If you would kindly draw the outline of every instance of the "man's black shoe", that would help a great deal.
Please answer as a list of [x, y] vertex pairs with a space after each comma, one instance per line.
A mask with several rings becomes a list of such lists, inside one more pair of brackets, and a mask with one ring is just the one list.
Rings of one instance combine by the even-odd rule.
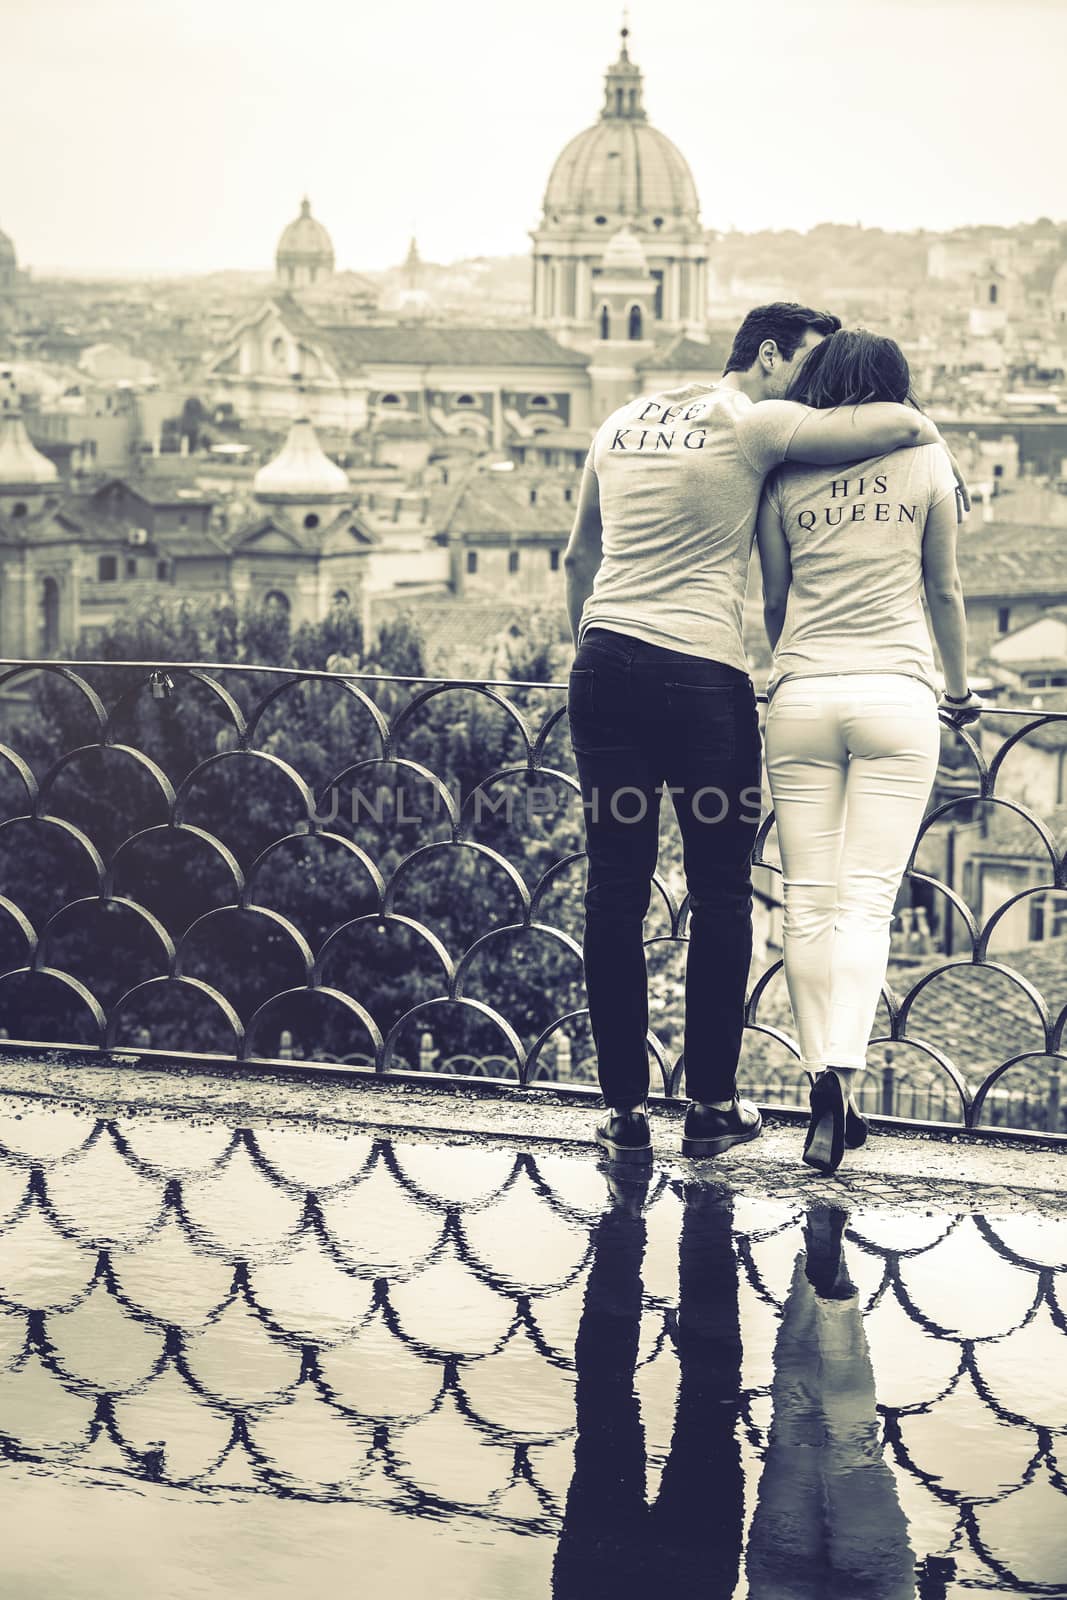
[[647, 1112], [643, 1109], [639, 1111], [611, 1109], [605, 1122], [598, 1126], [595, 1136], [596, 1143], [606, 1151], [613, 1161], [629, 1165], [646, 1165], [652, 1162], [652, 1147]]
[[613, 1171], [605, 1172], [608, 1194], [608, 1210], [613, 1214], [626, 1216], [639, 1220], [643, 1215], [653, 1177], [653, 1173], [650, 1162], [643, 1165], [631, 1164], [621, 1170], [616, 1166]]
[[762, 1117], [754, 1103], [735, 1097], [729, 1111], [722, 1111], [700, 1102], [692, 1101], [687, 1110], [683, 1133], [681, 1152], [685, 1157], [704, 1157], [717, 1156], [737, 1144], [758, 1138], [762, 1130]]

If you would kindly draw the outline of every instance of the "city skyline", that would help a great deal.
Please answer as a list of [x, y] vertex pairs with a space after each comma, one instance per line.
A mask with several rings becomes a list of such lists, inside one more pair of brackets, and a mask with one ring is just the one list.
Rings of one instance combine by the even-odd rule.
[[[270, 269], [278, 236], [305, 192], [333, 237], [339, 268], [376, 270], [401, 261], [414, 228], [425, 256], [439, 261], [527, 252], [551, 165], [569, 139], [597, 119], [604, 70], [617, 52], [621, 7], [599, 0], [576, 15], [553, 0], [521, 27], [483, 0], [468, 0], [450, 10], [411, 0], [399, 29], [394, 14], [344, 9], [334, 0], [311, 0], [298, 15], [275, 3], [227, 0], [206, 14], [124, 0], [43, 0], [33, 9], [0, 0], [10, 92], [0, 108], [0, 138], [27, 155], [10, 162], [0, 187], [0, 227], [14, 239], [21, 264], [35, 270], [144, 274]], [[822, 221], [941, 231], [971, 224], [1011, 224], [1064, 212], [1045, 152], [1057, 137], [1058, 67], [1067, 45], [1067, 10], [1055, 0], [1031, 0], [1012, 8], [975, 0], [881, 0], [858, 9], [841, 0], [818, 0], [802, 9], [774, 0], [720, 14], [687, 0], [665, 15], [645, 0], [630, 5], [633, 58], [643, 71], [650, 121], [678, 145], [693, 170], [708, 229], [809, 228]]]

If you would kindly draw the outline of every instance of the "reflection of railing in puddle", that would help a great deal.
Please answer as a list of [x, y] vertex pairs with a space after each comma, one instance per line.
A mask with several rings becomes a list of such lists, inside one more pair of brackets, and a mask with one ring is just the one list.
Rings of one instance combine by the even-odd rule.
[[[7, 1459], [119, 1474], [207, 1494], [240, 1491], [367, 1503], [414, 1515], [463, 1516], [529, 1534], [555, 1535], [570, 1522], [575, 1465], [575, 1345], [584, 1319], [603, 1234], [604, 1180], [593, 1165], [557, 1157], [391, 1143], [359, 1134], [239, 1129], [142, 1117], [91, 1124], [75, 1113], [32, 1111], [0, 1119], [0, 1309], [0, 1444]], [[1013, 1592], [1044, 1593], [1016, 1531], [1044, 1515], [1049, 1529], [1063, 1525], [1067, 1431], [1067, 1223], [869, 1214], [852, 1216], [847, 1259], [859, 1290], [885, 1441], [917, 1550], [959, 1554]], [[641, 1227], [633, 1386], [641, 1399], [649, 1478], [675, 1481], [688, 1359], [691, 1393], [708, 1354], [687, 1355], [685, 1260], [679, 1305], [679, 1237], [701, 1245], [708, 1189], [656, 1179]], [[768, 1448], [775, 1345], [801, 1239], [798, 1212], [734, 1199], [730, 1216], [741, 1365], [730, 1397], [743, 1478], [754, 1493]]]

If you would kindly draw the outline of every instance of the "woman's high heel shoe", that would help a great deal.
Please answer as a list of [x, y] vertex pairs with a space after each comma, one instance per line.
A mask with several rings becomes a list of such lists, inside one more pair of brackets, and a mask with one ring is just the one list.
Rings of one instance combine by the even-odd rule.
[[831, 1174], [837, 1170], [843, 1156], [845, 1145], [846, 1103], [841, 1081], [830, 1068], [819, 1076], [810, 1092], [811, 1115], [802, 1157], [805, 1163], [824, 1173]]
[[844, 1141], [846, 1149], [858, 1149], [864, 1145], [868, 1137], [869, 1125], [866, 1118], [849, 1103], [846, 1106]]

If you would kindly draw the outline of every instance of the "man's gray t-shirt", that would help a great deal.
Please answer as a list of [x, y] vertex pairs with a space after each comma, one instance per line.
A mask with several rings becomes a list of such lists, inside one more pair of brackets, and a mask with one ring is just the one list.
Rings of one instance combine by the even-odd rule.
[[609, 417], [597, 432], [587, 461], [597, 474], [603, 533], [603, 558], [581, 616], [578, 642], [591, 625], [619, 632], [655, 645], [749, 670], [742, 643], [742, 613], [757, 509], [764, 475], [784, 461], [790, 440], [810, 409], [778, 399], [755, 404], [739, 389], [693, 385], [628, 402]]

